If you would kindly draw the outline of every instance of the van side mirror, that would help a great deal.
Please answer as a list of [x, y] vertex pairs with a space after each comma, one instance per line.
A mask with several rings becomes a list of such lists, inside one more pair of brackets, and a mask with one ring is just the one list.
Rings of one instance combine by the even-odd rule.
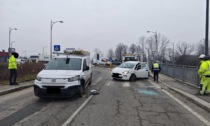
[[86, 66], [86, 70], [89, 70], [91, 68], [88, 66]]
[[89, 70], [91, 68], [89, 66], [85, 66], [87, 67], [83, 68], [83, 71]]

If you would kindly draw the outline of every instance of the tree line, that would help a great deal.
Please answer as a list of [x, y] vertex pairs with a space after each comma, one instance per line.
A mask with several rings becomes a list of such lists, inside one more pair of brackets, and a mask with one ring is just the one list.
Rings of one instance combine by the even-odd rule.
[[[195, 43], [190, 42], [182, 41], [175, 43], [171, 41], [165, 36], [159, 33], [157, 35], [148, 36], [150, 37], [141, 36], [137, 42], [130, 45], [129, 46], [121, 42], [117, 44], [116, 48], [114, 49], [110, 48], [107, 53], [107, 57], [110, 58], [114, 59], [118, 61], [122, 61], [122, 54], [127, 53], [129, 53], [136, 54], [142, 62], [151, 62], [155, 60], [157, 60], [162, 63], [171, 63], [181, 65], [186, 65], [195, 66], [199, 65], [199, 61], [198, 57], [200, 54], [204, 54], [204, 44], [205, 40], [203, 39]], [[96, 53], [100, 52], [102, 55], [103, 53], [97, 49], [94, 49]]]

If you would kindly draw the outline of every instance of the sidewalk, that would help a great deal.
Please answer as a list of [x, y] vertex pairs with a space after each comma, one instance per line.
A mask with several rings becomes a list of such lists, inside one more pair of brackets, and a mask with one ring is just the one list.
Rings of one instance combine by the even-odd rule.
[[199, 87], [195, 85], [191, 84], [188, 84], [177, 80], [171, 77], [167, 76], [163, 74], [159, 74], [159, 82], [161, 83], [165, 86], [174, 91], [187, 98], [204, 109], [209, 111], [210, 113], [210, 95], [206, 96], [208, 95], [195, 95], [198, 93], [199, 89]]
[[20, 84], [18, 85], [11, 86], [9, 85], [4, 85], [0, 84], [0, 96], [10, 93], [24, 89], [30, 87], [34, 86], [33, 85], [34, 80], [31, 81], [23, 82], [18, 83]]

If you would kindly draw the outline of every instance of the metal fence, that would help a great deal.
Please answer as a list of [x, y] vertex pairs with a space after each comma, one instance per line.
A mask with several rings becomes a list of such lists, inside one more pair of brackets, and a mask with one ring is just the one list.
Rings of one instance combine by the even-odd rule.
[[166, 75], [170, 76], [179, 80], [190, 83], [196, 85], [200, 84], [199, 83], [199, 76], [197, 72], [198, 68], [199, 67], [193, 66], [183, 66], [171, 64], [161, 64], [161, 73], [165, 74]]

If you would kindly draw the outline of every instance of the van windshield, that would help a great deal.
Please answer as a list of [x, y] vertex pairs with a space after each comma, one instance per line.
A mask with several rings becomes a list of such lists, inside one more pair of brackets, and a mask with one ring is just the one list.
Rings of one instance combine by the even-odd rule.
[[81, 70], [81, 65], [82, 59], [78, 58], [55, 58], [51, 60], [46, 67], [45, 70]]

